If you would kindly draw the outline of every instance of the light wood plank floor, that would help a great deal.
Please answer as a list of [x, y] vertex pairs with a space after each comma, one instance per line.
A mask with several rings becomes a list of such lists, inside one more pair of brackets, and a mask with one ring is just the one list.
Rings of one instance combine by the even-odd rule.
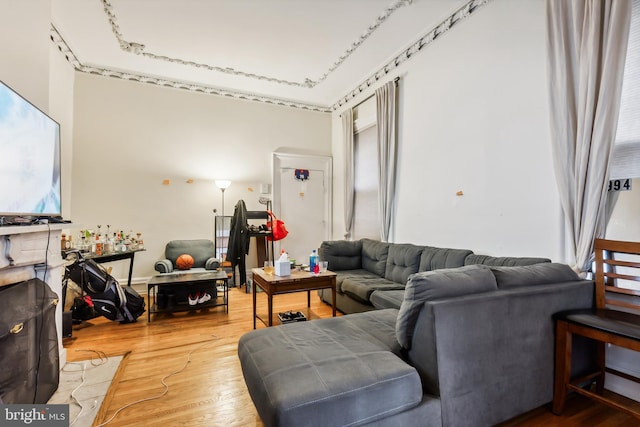
[[[246, 294], [244, 288], [231, 288], [230, 293], [230, 306], [228, 315], [222, 307], [194, 312], [152, 315], [151, 323], [147, 322], [146, 313], [134, 324], [120, 324], [100, 317], [74, 327], [73, 337], [64, 340], [69, 362], [87, 359], [87, 350], [98, 350], [110, 355], [127, 355], [118, 374], [114, 380], [94, 426], [107, 421], [120, 408], [133, 402], [161, 395], [165, 390], [161, 379], [174, 372], [181, 371], [166, 379], [168, 392], [160, 398], [129, 406], [118, 413], [108, 426], [263, 426], [246, 389], [237, 355], [237, 344], [239, 337], [253, 328], [251, 294]], [[508, 427], [527, 426], [639, 426], [638, 420], [602, 405], [578, 397], [570, 399], [563, 417], [553, 416], [545, 406], [506, 423]], [[274, 296], [274, 312], [299, 309], [306, 305], [306, 292]], [[321, 302], [312, 291], [312, 309], [321, 317], [331, 317], [331, 307]], [[258, 294], [259, 310], [266, 311], [266, 295]], [[265, 327], [258, 321], [258, 328]]]

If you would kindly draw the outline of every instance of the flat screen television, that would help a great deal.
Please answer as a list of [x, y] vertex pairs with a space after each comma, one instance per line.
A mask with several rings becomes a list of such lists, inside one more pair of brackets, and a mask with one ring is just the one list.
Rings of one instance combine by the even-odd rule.
[[60, 128], [59, 124], [0, 80], [0, 218], [7, 222], [17, 218], [60, 218], [61, 212]]

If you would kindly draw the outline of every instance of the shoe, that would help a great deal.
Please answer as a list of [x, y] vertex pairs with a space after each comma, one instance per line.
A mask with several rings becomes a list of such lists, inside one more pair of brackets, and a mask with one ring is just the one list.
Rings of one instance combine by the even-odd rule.
[[189, 305], [196, 305], [198, 302], [200, 297], [200, 293], [199, 292], [194, 295], [193, 294], [189, 294], [188, 299]]
[[211, 300], [211, 297], [209, 293], [203, 292], [203, 293], [197, 301], [199, 305], [200, 304], [207, 302]]

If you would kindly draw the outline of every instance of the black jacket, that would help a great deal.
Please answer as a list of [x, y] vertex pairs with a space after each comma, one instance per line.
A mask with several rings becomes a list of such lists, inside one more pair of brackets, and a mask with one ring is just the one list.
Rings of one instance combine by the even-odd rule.
[[244, 266], [244, 260], [249, 251], [250, 238], [248, 230], [247, 212], [244, 200], [240, 200], [236, 203], [233, 217], [231, 219], [229, 241], [226, 261], [231, 262], [232, 266], [240, 265], [240, 264]]

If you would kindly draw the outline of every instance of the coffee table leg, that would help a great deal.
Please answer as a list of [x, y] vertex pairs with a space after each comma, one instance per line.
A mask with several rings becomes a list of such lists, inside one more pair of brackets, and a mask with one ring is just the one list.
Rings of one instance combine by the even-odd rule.
[[332, 305], [333, 317], [336, 317], [336, 288], [334, 285], [332, 288]]
[[270, 293], [268, 296], [268, 324], [270, 328], [273, 324], [273, 313], [272, 300], [272, 296]]
[[153, 304], [152, 297], [152, 293], [155, 288], [153, 286], [149, 286], [148, 284], [147, 300], [148, 298], [147, 305], [148, 323], [150, 323], [151, 307], [152, 309]]
[[311, 301], [310, 292], [312, 291], [307, 291], [307, 307], [310, 308], [310, 299]]
[[253, 329], [256, 329], [256, 288], [257, 286], [255, 280], [254, 280], [252, 288], [253, 309]]

